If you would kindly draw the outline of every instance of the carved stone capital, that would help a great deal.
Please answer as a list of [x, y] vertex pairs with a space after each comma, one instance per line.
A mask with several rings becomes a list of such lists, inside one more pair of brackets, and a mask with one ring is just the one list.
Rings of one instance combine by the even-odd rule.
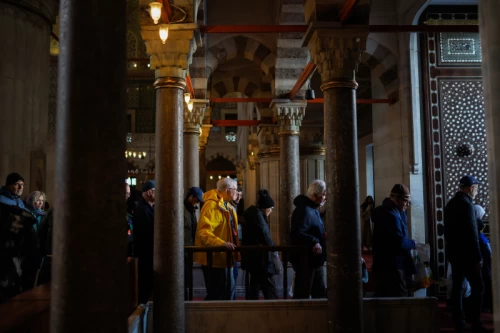
[[275, 155], [279, 156], [279, 136], [278, 138], [279, 126], [260, 126], [258, 134], [258, 142], [259, 148], [258, 157], [261, 158], [270, 155]]
[[256, 133], [250, 133], [248, 141], [249, 141], [247, 155], [247, 159], [249, 164], [250, 170], [256, 170], [257, 153], [259, 149], [259, 145], [258, 138]]
[[208, 124], [203, 124], [201, 127], [201, 133], [199, 139], [199, 150], [206, 149], [206, 145], [208, 144], [208, 139], [210, 132], [210, 131], [213, 126], [214, 125]]
[[184, 133], [194, 133], [200, 136], [200, 129], [202, 125], [206, 108], [208, 104], [208, 100], [201, 100], [195, 99], [192, 100], [193, 104], [193, 108], [190, 112], [186, 105], [184, 108], [183, 114], [184, 122]]
[[[323, 83], [355, 81], [355, 74], [362, 54], [365, 48], [368, 30], [364, 28], [342, 29], [341, 31], [336, 24], [329, 25], [324, 23], [320, 25], [311, 24], [305, 39], [305, 45], [307, 45], [313, 61], [317, 66], [318, 71], [321, 75]], [[323, 90], [331, 88], [331, 86], [326, 87], [322, 87]]]
[[280, 128], [279, 135], [298, 135], [300, 129], [301, 123], [305, 115], [305, 109], [307, 105], [307, 101], [286, 101], [282, 102], [278, 100], [274, 100], [271, 104], [273, 108], [274, 116], [278, 121]]
[[169, 27], [168, 37], [164, 45], [159, 36], [159, 27], [156, 25], [145, 25], [141, 26], [141, 34], [146, 46], [146, 53], [150, 55], [150, 59], [151, 69], [156, 69], [162, 67], [175, 67], [187, 70], [192, 61], [192, 57], [197, 48], [197, 39], [199, 34], [195, 30], [199, 27], [195, 24], [171, 24]]

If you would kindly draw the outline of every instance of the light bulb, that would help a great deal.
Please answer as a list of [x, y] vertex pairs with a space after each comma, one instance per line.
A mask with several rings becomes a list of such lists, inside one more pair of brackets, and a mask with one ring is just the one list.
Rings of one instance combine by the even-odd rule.
[[155, 1], [154, 1], [149, 4], [150, 8], [150, 14], [155, 24], [158, 24], [158, 22], [161, 16], [162, 3]]
[[136, 153], [134, 151], [133, 156], [135, 159], [136, 157]]
[[226, 178], [230, 178], [229, 174]]
[[219, 179], [223, 178], [219, 175], [218, 178]]
[[165, 44], [168, 37], [168, 24], [160, 24], [159, 27], [159, 31], [160, 39], [161, 39], [163, 44]]
[[252, 157], [254, 154], [253, 150], [251, 153]]
[[146, 152], [143, 152], [143, 156], [145, 157], [146, 156]]
[[210, 176], [210, 180], [214, 179], [213, 178], [213, 176]]
[[188, 104], [187, 102], [188, 110], [191, 112], [193, 109], [193, 103], [191, 100]]
[[184, 93], [184, 99], [187, 105], [189, 103], [191, 98], [190, 93]]

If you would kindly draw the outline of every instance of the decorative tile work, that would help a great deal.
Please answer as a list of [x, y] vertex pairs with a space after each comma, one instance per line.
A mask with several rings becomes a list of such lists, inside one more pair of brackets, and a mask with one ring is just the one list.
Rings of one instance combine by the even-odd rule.
[[130, 109], [136, 108], [140, 106], [140, 85], [138, 84], [128, 84], [127, 87], [127, 107]]
[[143, 80], [129, 81], [127, 85], [127, 109], [136, 109], [135, 120], [135, 133], [155, 133], [155, 110], [156, 98], [155, 91], [153, 87], [153, 81], [149, 79], [147, 80]]
[[482, 54], [479, 33], [440, 33], [440, 59], [442, 63], [480, 63], [482, 60]]
[[487, 170], [486, 131], [484, 121], [484, 103], [483, 86], [481, 80], [440, 80], [440, 105], [443, 131], [443, 151], [445, 160], [446, 202], [452, 198], [457, 190], [458, 182], [460, 178], [467, 174], [473, 174], [482, 184], [475, 202], [485, 208], [486, 213], [483, 219], [489, 219], [489, 204]]
[[[453, 34], [441, 34], [439, 40], [436, 34], [427, 34], [427, 71], [429, 92], [428, 97], [428, 113], [429, 139], [427, 146], [430, 152], [427, 162], [431, 172], [433, 203], [433, 238], [434, 261], [437, 269], [434, 273], [438, 281], [446, 278], [446, 266], [444, 232], [444, 207], [457, 191], [459, 179], [467, 174], [472, 174], [482, 182], [476, 202], [485, 208], [487, 214], [482, 218], [488, 221], [489, 215], [486, 138], [484, 120], [484, 103], [483, 88], [480, 78], [473, 77], [465, 78], [457, 76], [453, 78], [447, 77], [439, 77], [439, 66], [449, 66], [452, 62], [456, 65], [466, 67], [472, 62], [472, 47], [476, 48], [474, 52], [482, 52], [477, 49], [479, 41], [477, 37], [472, 44], [470, 40], [474, 34]], [[446, 294], [446, 285], [438, 284], [438, 294]], [[442, 55], [438, 59], [438, 49]], [[449, 54], [443, 56], [443, 50]]]
[[127, 41], [127, 58], [136, 58], [137, 56], [137, 48], [138, 50], [137, 43], [138, 45], [137, 37], [133, 32], [129, 31], [127, 33], [126, 43]]

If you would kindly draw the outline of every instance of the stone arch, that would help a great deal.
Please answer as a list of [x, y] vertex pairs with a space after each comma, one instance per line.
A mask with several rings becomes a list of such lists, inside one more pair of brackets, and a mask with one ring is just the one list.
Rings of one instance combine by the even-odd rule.
[[233, 35], [219, 41], [208, 49], [207, 56], [207, 65], [210, 69], [210, 72], [213, 73], [219, 65], [229, 60], [240, 57], [251, 61], [258, 65], [265, 74], [275, 78], [275, 72], [276, 54], [267, 46], [253, 37], [245, 35]]
[[[287, 98], [292, 88], [306, 66], [310, 59], [310, 55], [308, 49], [302, 46], [302, 40], [305, 33], [279, 33], [277, 40], [279, 47], [277, 51], [276, 68], [276, 72], [273, 90], [276, 98]], [[307, 24], [303, 3], [292, 0], [282, 0], [281, 3], [279, 17], [279, 24], [284, 25], [298, 25]], [[303, 96], [307, 87], [308, 81], [298, 94]]]
[[227, 153], [222, 152], [218, 152], [214, 154], [213, 154], [206, 158], [206, 165], [214, 160], [218, 158], [222, 158], [227, 160], [231, 162], [234, 166], [235, 171], [238, 164], [238, 160], [237, 162], [236, 157], [228, 155]]
[[368, 38], [366, 44], [366, 49], [361, 58], [361, 62], [367, 65], [372, 70], [372, 78], [380, 80], [384, 87], [386, 92], [387, 98], [398, 100], [399, 96], [398, 67], [398, 58], [386, 47], [377, 41], [371, 38]]
[[231, 78], [220, 79], [217, 81], [212, 83], [212, 96], [217, 98], [218, 97], [223, 97], [227, 95], [235, 92], [239, 92], [243, 95], [250, 97], [272, 97], [272, 88], [270, 82], [262, 82], [258, 83], [251, 80], [245, 77], [234, 76]]

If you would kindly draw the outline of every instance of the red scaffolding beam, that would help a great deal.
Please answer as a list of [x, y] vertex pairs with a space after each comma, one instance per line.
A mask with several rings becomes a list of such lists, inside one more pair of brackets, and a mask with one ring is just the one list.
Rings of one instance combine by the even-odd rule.
[[[479, 32], [479, 25], [427, 25], [423, 24], [421, 25], [370, 25], [366, 26], [362, 25], [344, 25], [337, 28], [338, 30], [353, 28], [367, 28], [370, 33], [412, 32], [419, 33], [450, 32]], [[309, 26], [305, 25], [217, 25], [215, 26], [201, 26], [199, 30], [203, 33], [274, 33], [297, 32], [306, 32]]]
[[306, 65], [306, 66], [297, 81], [293, 88], [291, 89], [290, 94], [290, 99], [293, 99], [297, 93], [302, 87], [309, 78], [311, 77], [317, 66], [311, 61]]
[[344, 4], [339, 13], [340, 20], [342, 23], [346, 21], [350, 16], [354, 7], [354, 6], [357, 1], [358, 0], [345, 0]]
[[255, 120], [212, 120], [212, 124], [213, 126], [224, 127], [234, 127], [253, 126], [258, 126], [260, 122], [261, 121]]
[[[270, 103], [274, 98], [211, 98], [208, 100], [212, 103], [240, 103], [249, 102]], [[394, 99], [357, 99], [356, 102], [358, 104], [392, 104], [396, 102]], [[324, 98], [314, 98], [316, 99], [306, 101], [307, 103], [318, 104], [324, 103]]]

